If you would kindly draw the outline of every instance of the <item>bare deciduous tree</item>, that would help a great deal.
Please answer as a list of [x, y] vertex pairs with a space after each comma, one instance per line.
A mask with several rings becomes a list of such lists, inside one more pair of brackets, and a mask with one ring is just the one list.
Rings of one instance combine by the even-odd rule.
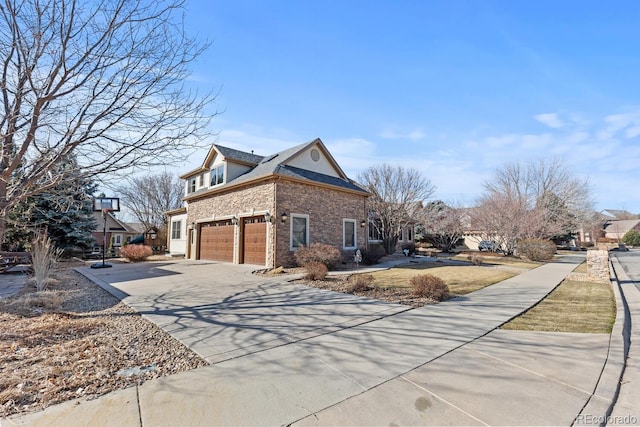
[[517, 241], [523, 238], [540, 238], [547, 239], [577, 231], [579, 225], [586, 223], [593, 210], [592, 203], [591, 189], [587, 180], [581, 180], [572, 175], [560, 159], [555, 158], [550, 160], [543, 159], [525, 164], [517, 163], [510, 164], [496, 170], [492, 178], [484, 184], [485, 191], [472, 215], [473, 226], [484, 233], [485, 238], [494, 240], [501, 244], [501, 249], [507, 254], [513, 253]]
[[184, 195], [184, 183], [176, 176], [168, 172], [153, 175], [134, 177], [129, 180], [129, 184], [118, 187], [117, 191], [121, 196], [123, 206], [127, 208], [134, 214], [138, 221], [142, 223], [146, 229], [153, 227], [163, 230], [166, 228], [168, 219], [165, 213], [166, 211], [180, 207], [182, 204], [182, 198]]
[[2, 113], [0, 117], [0, 238], [4, 233], [6, 211], [21, 200], [56, 186], [65, 176], [54, 172], [55, 166], [74, 157], [79, 167], [73, 172], [88, 177], [123, 171], [134, 166], [166, 164], [179, 160], [197, 145], [210, 119], [203, 110], [214, 98], [209, 95], [201, 96], [186, 89], [184, 83], [189, 75], [188, 68], [206, 46], [186, 36], [181, 20], [182, 0], [101, 0], [90, 2], [71, 0], [5, 0], [0, 6], [0, 92]]
[[464, 225], [465, 211], [459, 208], [449, 206], [441, 201], [435, 201], [427, 204], [422, 211], [422, 217], [420, 227], [425, 239], [445, 252], [449, 252], [453, 248], [463, 235], [464, 229]]
[[383, 241], [384, 248], [387, 254], [394, 253], [399, 234], [409, 223], [415, 221], [424, 201], [432, 195], [435, 189], [431, 182], [427, 179], [417, 170], [411, 168], [407, 169], [401, 166], [393, 166], [386, 164], [369, 167], [358, 176], [359, 181], [372, 195], [367, 199], [367, 204], [372, 216], [370, 226], [377, 227]]

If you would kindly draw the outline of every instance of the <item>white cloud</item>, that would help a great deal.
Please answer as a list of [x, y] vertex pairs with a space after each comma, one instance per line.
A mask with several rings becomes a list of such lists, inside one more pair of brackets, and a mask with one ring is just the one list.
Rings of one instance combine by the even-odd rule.
[[417, 128], [412, 130], [405, 132], [398, 131], [393, 129], [387, 129], [383, 131], [380, 135], [381, 138], [388, 139], [405, 139], [413, 141], [416, 141], [424, 139], [426, 135], [422, 129]]
[[619, 134], [626, 139], [633, 139], [640, 135], [640, 109], [636, 109], [625, 113], [610, 115], [605, 117], [604, 121], [607, 125], [605, 129], [601, 130], [597, 135], [599, 139], [604, 140], [611, 138]]
[[534, 116], [534, 119], [543, 124], [551, 128], [558, 129], [564, 127], [564, 122], [557, 117], [559, 116], [555, 113], [545, 113]]

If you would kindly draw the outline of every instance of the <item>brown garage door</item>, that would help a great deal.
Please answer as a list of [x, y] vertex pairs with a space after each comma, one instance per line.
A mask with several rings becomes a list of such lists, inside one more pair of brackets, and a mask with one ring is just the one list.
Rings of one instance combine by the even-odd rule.
[[200, 229], [200, 259], [220, 261], [233, 262], [234, 238], [234, 226], [228, 221], [223, 221], [203, 224]]
[[263, 215], [262, 217], [244, 218], [243, 251], [243, 262], [249, 264], [266, 265], [266, 223]]

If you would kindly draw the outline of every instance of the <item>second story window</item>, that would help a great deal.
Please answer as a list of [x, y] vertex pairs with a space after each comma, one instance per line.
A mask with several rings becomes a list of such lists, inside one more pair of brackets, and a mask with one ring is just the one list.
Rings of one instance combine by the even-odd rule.
[[221, 165], [211, 169], [211, 177], [210, 186], [212, 186], [219, 185], [224, 183], [224, 165]]
[[194, 176], [187, 181], [187, 193], [192, 193], [196, 191], [196, 179]]

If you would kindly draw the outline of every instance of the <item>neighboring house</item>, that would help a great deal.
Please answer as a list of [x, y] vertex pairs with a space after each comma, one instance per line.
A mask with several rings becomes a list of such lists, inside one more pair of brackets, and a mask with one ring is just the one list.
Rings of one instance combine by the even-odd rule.
[[[106, 211], [106, 245], [108, 251], [111, 247], [115, 252], [121, 247], [124, 242], [128, 243], [134, 238], [143, 234], [144, 230], [142, 224], [138, 223], [127, 223], [120, 220], [111, 212]], [[104, 219], [102, 212], [94, 212], [97, 225], [95, 231], [91, 233], [96, 239], [97, 248], [102, 248], [103, 240]]]
[[602, 219], [606, 221], [617, 220], [621, 220], [638, 219], [638, 216], [631, 213], [625, 210], [605, 209], [600, 212], [599, 214]]
[[167, 212], [169, 216], [168, 247], [171, 255], [183, 254], [190, 259], [201, 259], [261, 265], [272, 268], [292, 264], [292, 255], [297, 249], [315, 242], [330, 244], [350, 255], [359, 247], [364, 247], [366, 243], [365, 221], [367, 192], [347, 177], [320, 139], [316, 139], [269, 156], [261, 156], [213, 144], [200, 167], [181, 176], [185, 181], [185, 207]]
[[628, 231], [633, 230], [640, 232], [640, 219], [633, 220], [617, 220], [609, 221], [604, 225], [604, 229], [605, 237], [609, 239], [614, 239], [620, 241], [622, 238]]

